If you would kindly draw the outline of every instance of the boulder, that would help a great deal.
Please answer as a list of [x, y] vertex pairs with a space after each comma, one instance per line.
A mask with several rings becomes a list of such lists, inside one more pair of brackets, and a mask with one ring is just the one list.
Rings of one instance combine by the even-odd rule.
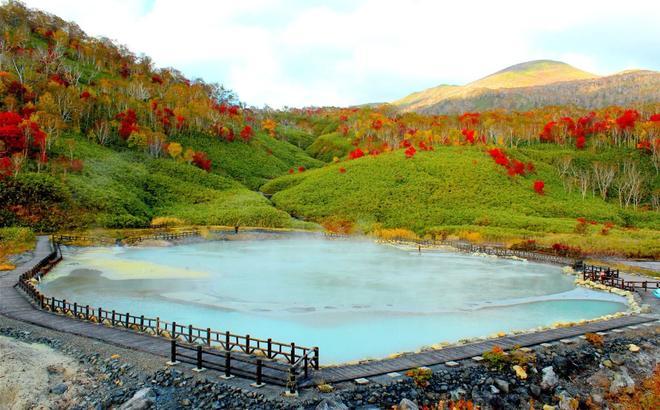
[[630, 344], [628, 348], [629, 351], [635, 353], [640, 351], [640, 347], [634, 344]]
[[495, 386], [502, 392], [506, 394], [509, 393], [509, 384], [508, 382], [501, 379], [497, 379], [497, 377], [494, 381]]
[[625, 360], [625, 358], [623, 355], [616, 353], [610, 353], [610, 359], [612, 363], [619, 366], [623, 364]]
[[557, 375], [556, 375], [552, 366], [549, 366], [542, 369], [542, 375], [541, 388], [545, 390], [550, 390], [554, 388], [559, 382]]
[[139, 390], [135, 393], [133, 397], [124, 403], [118, 408], [121, 410], [141, 410], [150, 408], [154, 401], [155, 395], [151, 388], [144, 388]]

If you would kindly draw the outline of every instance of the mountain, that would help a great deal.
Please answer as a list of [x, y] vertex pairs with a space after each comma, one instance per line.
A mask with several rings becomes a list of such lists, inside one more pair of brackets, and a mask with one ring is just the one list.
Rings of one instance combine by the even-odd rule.
[[612, 105], [623, 105], [637, 102], [660, 101], [660, 73], [652, 71], [638, 70], [630, 70], [613, 75], [601, 77], [578, 69], [565, 63], [549, 60], [538, 60], [515, 65], [463, 86], [453, 85], [442, 85], [409, 95], [392, 103], [403, 111], [415, 111], [427, 114], [446, 114], [497, 109], [514, 110], [527, 110], [544, 106], [569, 104], [591, 109]]

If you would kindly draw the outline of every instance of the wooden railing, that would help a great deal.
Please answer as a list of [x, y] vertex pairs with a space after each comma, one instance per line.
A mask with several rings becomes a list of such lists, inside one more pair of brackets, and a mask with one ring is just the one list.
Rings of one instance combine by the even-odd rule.
[[603, 284], [608, 286], [630, 291], [641, 290], [656, 289], [660, 288], [660, 281], [654, 280], [632, 281], [621, 278], [619, 270], [604, 266], [587, 265], [583, 264], [578, 264], [577, 269], [583, 273], [583, 280], [587, 280]]
[[424, 240], [416, 242], [420, 245], [428, 246], [433, 245], [448, 246], [463, 252], [474, 253], [479, 253], [503, 257], [516, 257], [550, 263], [568, 265], [572, 265], [576, 259], [561, 256], [538, 252], [514, 250], [498, 246], [477, 245], [466, 242], [443, 240]]
[[207, 369], [215, 370], [223, 373], [223, 378], [230, 378], [236, 376], [255, 380], [254, 387], [261, 387], [266, 382], [287, 387], [290, 393], [295, 393], [299, 386], [300, 376], [304, 376], [303, 380], [307, 379], [311, 368], [319, 368], [312, 365], [313, 357], [310, 357], [310, 352], [299, 358], [295, 363], [287, 365], [274, 361], [266, 357], [235, 354], [230, 351], [220, 351], [210, 348], [206, 348], [200, 345], [193, 345], [179, 342], [175, 339], [171, 340], [170, 366], [181, 362], [193, 365], [198, 372]]
[[[250, 360], [256, 365], [256, 361], [249, 358], [262, 357], [270, 362], [278, 364], [280, 371], [285, 365], [287, 375], [292, 374], [296, 377], [301, 369], [307, 378], [309, 368], [319, 370], [319, 348], [301, 346], [291, 343], [283, 343], [267, 339], [254, 338], [249, 335], [240, 335], [225, 331], [221, 331], [164, 321], [159, 318], [150, 318], [143, 315], [133, 315], [129, 312], [124, 313], [109, 309], [78, 304], [77, 302], [47, 296], [37, 288], [36, 283], [58, 262], [62, 259], [59, 242], [52, 242], [53, 251], [29, 270], [21, 275], [16, 286], [32, 299], [39, 308], [54, 313], [113, 327], [117, 327], [171, 339], [178, 346], [204, 346], [206, 351], [215, 354], [219, 349], [227, 353], [233, 353], [236, 360], [245, 362]], [[291, 383], [291, 377], [286, 377], [287, 383]], [[293, 381], [299, 380], [294, 376]]]

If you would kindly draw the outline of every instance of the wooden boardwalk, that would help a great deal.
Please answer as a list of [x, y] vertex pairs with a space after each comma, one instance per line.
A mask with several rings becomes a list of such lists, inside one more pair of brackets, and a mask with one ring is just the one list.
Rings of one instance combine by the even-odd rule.
[[[628, 316], [616, 319], [591, 323], [585, 325], [556, 329], [522, 335], [511, 336], [470, 344], [448, 347], [443, 349], [409, 354], [396, 358], [386, 359], [359, 364], [353, 364], [322, 368], [317, 371], [311, 371], [311, 378], [333, 383], [403, 371], [420, 366], [429, 366], [466, 359], [479, 355], [497, 345], [505, 349], [509, 349], [515, 346], [531, 346], [577, 336], [590, 332], [598, 332], [627, 326], [656, 321], [656, 316]], [[33, 259], [12, 271], [0, 273], [0, 314], [13, 319], [52, 329], [95, 339], [114, 345], [161, 356], [167, 358], [170, 354], [170, 343], [166, 338], [152, 336], [124, 329], [108, 327], [94, 323], [82, 321], [36, 309], [21, 292], [14, 288], [20, 274], [24, 273], [51, 252], [48, 237], [39, 237]], [[309, 380], [301, 385], [309, 384]]]

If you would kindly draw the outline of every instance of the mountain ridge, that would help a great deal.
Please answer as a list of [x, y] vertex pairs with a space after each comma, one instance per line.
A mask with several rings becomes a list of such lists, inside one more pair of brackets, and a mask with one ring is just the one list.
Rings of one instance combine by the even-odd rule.
[[[538, 108], [546, 105], [574, 104], [588, 108], [597, 108], [606, 105], [619, 105], [634, 101], [660, 100], [660, 94], [655, 87], [656, 83], [660, 84], [660, 73], [649, 70], [629, 70], [606, 76], [600, 76], [584, 71], [562, 62], [551, 60], [535, 60], [513, 65], [482, 78], [463, 85], [441, 85], [413, 93], [391, 103], [403, 111], [415, 111], [427, 114], [451, 114], [463, 111], [493, 109], [517, 110]], [[596, 90], [601, 90], [607, 96], [597, 103], [587, 99]], [[624, 90], [633, 90], [632, 99], [628, 92]]]

